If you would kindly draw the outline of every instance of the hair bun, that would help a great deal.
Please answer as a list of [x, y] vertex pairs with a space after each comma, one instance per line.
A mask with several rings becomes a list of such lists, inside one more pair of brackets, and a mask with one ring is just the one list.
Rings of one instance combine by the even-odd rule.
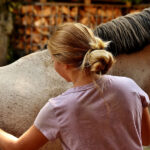
[[105, 50], [95, 50], [91, 52], [90, 55], [90, 59], [89, 59], [91, 66], [91, 72], [94, 72], [100, 74], [98, 73], [105, 74], [107, 72], [114, 62], [114, 59], [111, 53]]
[[115, 61], [111, 53], [105, 50], [93, 50], [92, 52], [88, 52], [86, 55], [83, 64], [84, 62], [84, 68], [90, 69], [89, 70], [89, 71], [95, 73], [99, 74], [103, 74], [107, 73], [107, 72], [113, 64]]

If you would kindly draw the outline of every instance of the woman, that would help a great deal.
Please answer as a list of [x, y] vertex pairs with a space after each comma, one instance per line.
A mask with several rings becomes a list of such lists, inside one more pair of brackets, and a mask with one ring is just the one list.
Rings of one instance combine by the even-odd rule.
[[150, 102], [147, 94], [130, 78], [105, 75], [115, 61], [111, 53], [105, 50], [109, 44], [109, 41], [105, 42], [95, 36], [89, 28], [79, 23], [67, 23], [58, 27], [54, 34], [51, 37], [48, 43], [48, 47], [53, 60], [55, 70], [68, 82], [73, 82], [73, 87], [60, 95], [49, 100], [46, 105], [42, 108], [30, 129], [27, 130], [21, 137], [17, 138], [1, 130], [0, 131], [0, 148], [7, 150], [34, 150], [39, 148], [50, 140], [60, 139], [62, 145], [65, 150], [134, 150], [143, 150], [142, 145], [150, 145], [150, 118], [147, 105], [148, 106]]

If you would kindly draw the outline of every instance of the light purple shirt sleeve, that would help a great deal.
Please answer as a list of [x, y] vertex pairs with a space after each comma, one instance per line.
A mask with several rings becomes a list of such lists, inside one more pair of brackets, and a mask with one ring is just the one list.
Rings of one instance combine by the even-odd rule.
[[58, 119], [55, 116], [54, 109], [53, 105], [50, 100], [49, 100], [42, 109], [41, 109], [34, 122], [34, 124], [41, 132], [48, 140], [55, 140], [57, 138], [59, 131], [59, 127], [56, 119]]
[[140, 97], [142, 105], [144, 108], [149, 106], [150, 104], [150, 100], [148, 95], [145, 91], [140, 88], [142, 87], [139, 87], [135, 81], [131, 79], [129, 80], [131, 80], [133, 84], [132, 85], [135, 89], [135, 91], [136, 89]]

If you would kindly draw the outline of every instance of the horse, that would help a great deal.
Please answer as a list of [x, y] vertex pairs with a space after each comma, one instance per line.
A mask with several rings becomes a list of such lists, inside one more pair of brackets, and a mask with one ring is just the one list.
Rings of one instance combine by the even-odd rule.
[[[9, 65], [0, 68], [0, 127], [6, 131], [16, 136], [19, 136], [33, 124], [34, 120], [37, 115], [39, 111], [48, 100], [49, 98], [54, 97], [60, 94], [72, 86], [72, 84], [65, 82], [55, 71], [53, 67], [52, 61], [48, 50], [43, 50], [31, 54], [21, 58], [15, 62]], [[94, 30], [95, 34], [104, 40], [110, 40], [112, 41], [110, 45], [107, 50], [112, 52], [117, 60], [114, 66], [109, 70], [108, 74], [126, 76], [131, 78], [135, 80], [139, 86], [145, 90], [150, 97], [150, 89], [149, 85], [150, 77], [150, 72], [149, 68], [150, 64], [150, 45], [148, 36], [150, 36], [149, 32], [142, 32], [141, 28], [146, 31], [150, 26], [150, 17], [144, 19], [144, 16], [150, 16], [150, 9], [146, 9], [140, 13], [121, 17], [99, 26]], [[41, 150], [46, 150], [50, 149], [55, 150], [62, 150], [61, 145], [59, 140], [54, 142], [50, 142], [41, 148]], [[108, 34], [103, 37], [104, 33], [102, 34], [103, 30], [107, 28], [106, 33]], [[110, 24], [112, 23], [116, 24], [116, 28], [113, 24], [113, 30], [111, 34], [112, 27]], [[128, 20], [124, 21], [128, 23], [123, 23], [123, 18], [130, 19]], [[133, 19], [134, 23], [132, 20], [129, 26], [128, 22]], [[129, 31], [123, 30], [127, 28]], [[114, 35], [115, 28], [117, 30]], [[128, 24], [127, 26], [123, 26], [122, 25]], [[125, 45], [127, 41], [128, 46]], [[137, 37], [135, 39], [135, 33]], [[123, 28], [118, 28], [121, 26]], [[136, 39], [134, 43], [133, 41]]]

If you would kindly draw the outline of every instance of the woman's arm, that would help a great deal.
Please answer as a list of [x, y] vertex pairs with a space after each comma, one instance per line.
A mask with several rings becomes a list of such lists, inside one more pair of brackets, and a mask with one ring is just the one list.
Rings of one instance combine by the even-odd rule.
[[0, 129], [0, 149], [5, 150], [11, 150], [9, 149], [14, 150], [36, 150], [42, 146], [47, 142], [48, 142], [48, 140], [34, 125], [32, 126], [19, 138], [17, 138], [11, 135]]
[[146, 146], [150, 145], [150, 114], [148, 108], [149, 107], [147, 107], [143, 109], [142, 120], [142, 132], [141, 130], [142, 136], [142, 141], [144, 146]]

